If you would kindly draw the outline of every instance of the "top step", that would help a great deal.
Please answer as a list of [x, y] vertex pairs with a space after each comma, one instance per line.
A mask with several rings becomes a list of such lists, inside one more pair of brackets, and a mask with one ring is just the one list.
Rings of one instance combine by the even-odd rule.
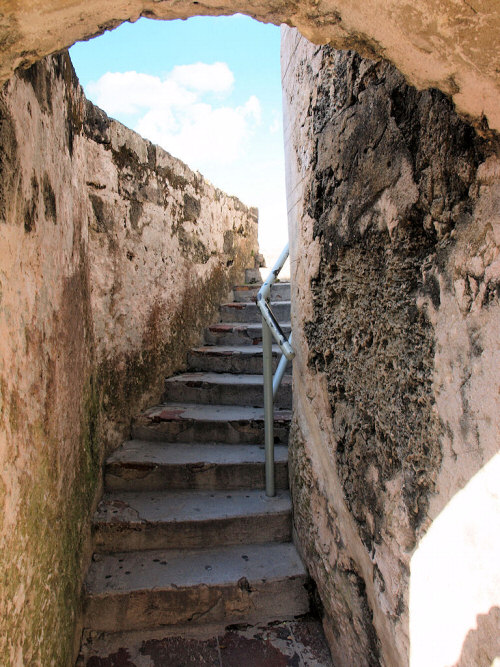
[[[241, 285], [233, 287], [233, 297], [235, 302], [243, 302], [254, 301], [256, 298], [261, 285], [248, 284], [246, 285]], [[277, 282], [271, 288], [271, 301], [290, 301], [290, 282]]]

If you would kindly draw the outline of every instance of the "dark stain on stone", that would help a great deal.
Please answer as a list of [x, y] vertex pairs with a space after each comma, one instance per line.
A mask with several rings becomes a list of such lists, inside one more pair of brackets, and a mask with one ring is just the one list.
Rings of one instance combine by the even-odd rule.
[[24, 229], [26, 233], [32, 232], [36, 226], [38, 208], [39, 196], [39, 182], [34, 174], [31, 179], [31, 196], [26, 202], [25, 206], [24, 221]]
[[147, 142], [147, 163], [149, 168], [154, 170], [156, 169], [157, 151], [157, 146], [151, 142]]
[[95, 229], [99, 232], [103, 232], [107, 231], [107, 223], [105, 213], [105, 208], [104, 201], [100, 197], [96, 195], [91, 193], [89, 196], [94, 214], [96, 222]]
[[111, 121], [104, 111], [90, 102], [89, 100], [85, 100], [84, 119], [83, 129], [87, 137], [99, 144], [109, 147], [111, 142], [110, 135], [110, 131]]
[[17, 71], [18, 76], [27, 83], [32, 86], [34, 93], [42, 111], [51, 114], [52, 112], [52, 84], [51, 69], [47, 67], [44, 60], [40, 60], [28, 68], [24, 69], [20, 68]]
[[85, 97], [81, 88], [68, 51], [64, 51], [53, 57], [54, 68], [55, 74], [65, 82], [64, 93], [66, 108], [66, 118], [65, 122], [66, 134], [66, 140], [70, 156], [73, 156], [74, 141], [76, 136], [83, 131], [85, 117], [84, 104]]
[[291, 657], [284, 654], [275, 646], [268, 642], [264, 642], [256, 638], [247, 637], [235, 632], [227, 632], [219, 640], [222, 662], [225, 667], [240, 667], [245, 664], [250, 665], [265, 665], [271, 667], [299, 667], [300, 660], [298, 655]]
[[423, 282], [421, 291], [422, 295], [429, 296], [434, 307], [437, 311], [439, 309], [441, 301], [439, 280], [435, 274], [427, 274], [423, 273]]
[[[80, 109], [80, 99], [84, 96], [78, 84], [78, 81], [67, 50], [38, 62], [26, 69], [19, 68], [17, 72], [20, 78], [31, 85], [41, 110], [46, 114], [53, 115], [53, 101], [54, 81], [58, 78], [65, 82], [64, 93], [66, 109], [65, 120], [65, 130], [66, 142], [70, 156], [72, 156], [75, 135], [81, 131], [83, 122]], [[50, 67], [46, 65], [50, 60]]]
[[131, 661], [130, 655], [127, 649], [121, 648], [116, 652], [104, 657], [94, 656], [90, 657], [86, 664], [86, 667], [136, 667], [136, 663]]
[[487, 307], [493, 304], [498, 302], [500, 299], [500, 281], [491, 280], [491, 281], [487, 283], [485, 293], [483, 299], [483, 307]]
[[18, 146], [14, 122], [7, 105], [3, 99], [4, 91], [0, 95], [0, 222], [6, 222], [10, 219], [10, 215], [16, 202], [17, 192], [20, 187], [20, 168], [18, 152]]
[[375, 562], [373, 570], [374, 574], [373, 577], [379, 591], [383, 593], [386, 589], [386, 585], [381, 571], [377, 564]]
[[189, 183], [189, 182], [186, 178], [181, 175], [177, 173], [172, 169], [168, 167], [157, 167], [157, 172], [175, 189], [184, 190]]
[[50, 219], [57, 225], [57, 210], [56, 199], [55, 194], [50, 181], [49, 177], [47, 173], [45, 173], [43, 179], [43, 195], [45, 210], [45, 215], [46, 219]]
[[345, 574], [349, 580], [350, 584], [357, 590], [358, 595], [358, 599], [361, 603], [362, 611], [361, 617], [364, 621], [364, 628], [365, 634], [368, 639], [368, 653], [366, 657], [369, 667], [380, 667], [380, 643], [373, 622], [373, 613], [369, 604], [366, 592], [366, 586], [364, 581], [355, 568], [345, 571]]
[[143, 204], [135, 200], [130, 200], [130, 210], [129, 214], [131, 225], [134, 230], [139, 230], [139, 222], [142, 215], [143, 209]]
[[185, 192], [183, 200], [183, 220], [186, 221], [197, 222], [201, 212], [201, 204], [200, 200], [192, 196]]
[[200, 667], [207, 666], [214, 667], [219, 665], [219, 659], [217, 645], [217, 639], [213, 638], [206, 640], [199, 640], [181, 637], [169, 637], [159, 640], [154, 639], [143, 642], [140, 653], [151, 658], [154, 667], [162, 667], [166, 665], [173, 667]]
[[172, 225], [172, 230], [174, 234], [176, 234], [179, 242], [180, 250], [184, 257], [196, 263], [203, 264], [207, 263], [210, 258], [211, 254], [207, 247], [195, 233], [191, 234], [187, 232], [180, 222], [176, 225]]
[[[321, 243], [322, 260], [318, 275], [311, 284], [314, 301], [314, 317], [305, 327], [310, 353], [309, 365], [326, 373], [337, 442], [335, 455], [348, 506], [358, 523], [361, 536], [369, 551], [378, 540], [385, 519], [382, 498], [386, 482], [401, 472], [403, 498], [415, 533], [423, 520], [441, 461], [440, 426], [434, 414], [432, 382], [434, 349], [433, 329], [425, 311], [417, 308], [417, 297], [427, 296], [436, 310], [440, 307], [439, 256], [454, 226], [470, 221], [473, 203], [468, 196], [479, 163], [484, 159], [485, 144], [469, 125], [457, 116], [450, 101], [437, 90], [419, 92], [406, 84], [401, 74], [387, 62], [363, 61], [357, 54], [324, 47], [320, 93], [310, 108], [313, 129], [317, 132], [315, 167], [305, 211], [314, 219], [313, 234]], [[379, 203], [381, 196], [403, 180], [413, 184], [413, 194], [397, 200], [397, 216], [389, 233]]]
[[321, 623], [318, 619], [319, 617], [305, 617], [295, 622], [291, 622], [291, 626], [295, 640], [308, 649], [318, 663], [325, 666], [331, 665], [331, 660], [330, 651], [324, 635]]
[[223, 251], [225, 254], [229, 254], [233, 252], [234, 244], [234, 232], [231, 230], [225, 230], [223, 237]]
[[472, 353], [474, 357], [480, 357], [483, 352], [483, 346], [481, 340], [481, 334], [480, 330], [473, 328], [469, 329], [469, 339]]
[[140, 171], [140, 163], [137, 154], [133, 150], [123, 144], [116, 150], [113, 149], [112, 153], [113, 157], [113, 161], [120, 171], [127, 170], [134, 172]]

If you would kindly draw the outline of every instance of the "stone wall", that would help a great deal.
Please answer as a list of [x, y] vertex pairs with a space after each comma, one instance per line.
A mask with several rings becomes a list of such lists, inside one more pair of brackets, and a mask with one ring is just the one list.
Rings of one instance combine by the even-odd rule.
[[212, 186], [182, 163], [111, 119], [85, 99], [66, 53], [42, 61], [11, 79], [0, 93], [0, 659], [1, 665], [72, 665], [74, 631], [79, 611], [81, 581], [89, 554], [89, 518], [99, 492], [103, 454], [127, 435], [132, 414], [161, 395], [163, 376], [183, 367], [186, 350], [197, 341], [233, 282], [239, 281], [257, 249], [257, 213]]
[[325, 624], [335, 663], [340, 666], [409, 665], [422, 667], [490, 664], [498, 654], [500, 593], [499, 542], [500, 501], [494, 481], [500, 465], [500, 253], [500, 159], [495, 136], [485, 131], [482, 136], [457, 116], [450, 100], [438, 90], [416, 91], [391, 64], [363, 59], [354, 52], [314, 46], [293, 30], [284, 28], [282, 58], [288, 202], [292, 275], [292, 315], [296, 356], [294, 364], [294, 423], [291, 447], [291, 472], [297, 534], [306, 560], [316, 581], [325, 610]]

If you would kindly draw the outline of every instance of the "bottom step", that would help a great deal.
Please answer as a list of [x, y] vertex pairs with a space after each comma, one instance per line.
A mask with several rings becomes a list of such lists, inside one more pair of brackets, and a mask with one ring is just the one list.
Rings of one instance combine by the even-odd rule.
[[310, 606], [306, 589], [308, 576], [294, 545], [290, 543], [274, 544], [244, 545], [199, 550], [130, 552], [94, 556], [86, 582], [86, 604], [84, 625], [87, 629], [113, 632], [170, 625], [198, 623], [254, 623], [277, 619], [289, 619], [307, 612]]
[[291, 665], [298, 667], [332, 667], [331, 657], [320, 619], [307, 615], [291, 621], [274, 621], [268, 624], [221, 626], [176, 627], [118, 633], [99, 633], [88, 631], [84, 633], [81, 651], [75, 667], [145, 667], [185, 667], [189, 666], [234, 667], [263, 667]]

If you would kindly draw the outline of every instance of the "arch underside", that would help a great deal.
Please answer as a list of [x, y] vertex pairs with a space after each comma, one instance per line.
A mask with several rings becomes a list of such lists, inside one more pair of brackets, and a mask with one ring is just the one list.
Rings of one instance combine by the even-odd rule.
[[498, 49], [498, 35], [500, 31], [500, 12], [497, 0], [484, 0], [479, 9], [464, 0], [446, 0], [438, 5], [432, 0], [424, 0], [411, 6], [399, 0], [371, 0], [361, 3], [350, 0], [309, 0], [305, 2], [285, 2], [277, 0], [206, 2], [155, 0], [115, 0], [103, 3], [97, 0], [70, 2], [63, 0], [15, 3], [4, 0], [0, 3], [0, 41], [3, 53], [0, 62], [0, 82], [7, 80], [16, 68], [28, 66], [45, 56], [70, 46], [76, 41], [89, 39], [126, 21], [134, 21], [141, 17], [160, 19], [183, 19], [196, 15], [225, 15], [242, 12], [264, 22], [283, 23], [297, 27], [306, 38], [315, 43], [329, 43], [337, 49], [354, 49], [365, 57], [389, 60], [402, 72], [410, 83], [420, 89], [434, 87], [453, 97], [458, 111], [475, 122], [476, 126], [496, 130], [500, 129], [500, 67]]

